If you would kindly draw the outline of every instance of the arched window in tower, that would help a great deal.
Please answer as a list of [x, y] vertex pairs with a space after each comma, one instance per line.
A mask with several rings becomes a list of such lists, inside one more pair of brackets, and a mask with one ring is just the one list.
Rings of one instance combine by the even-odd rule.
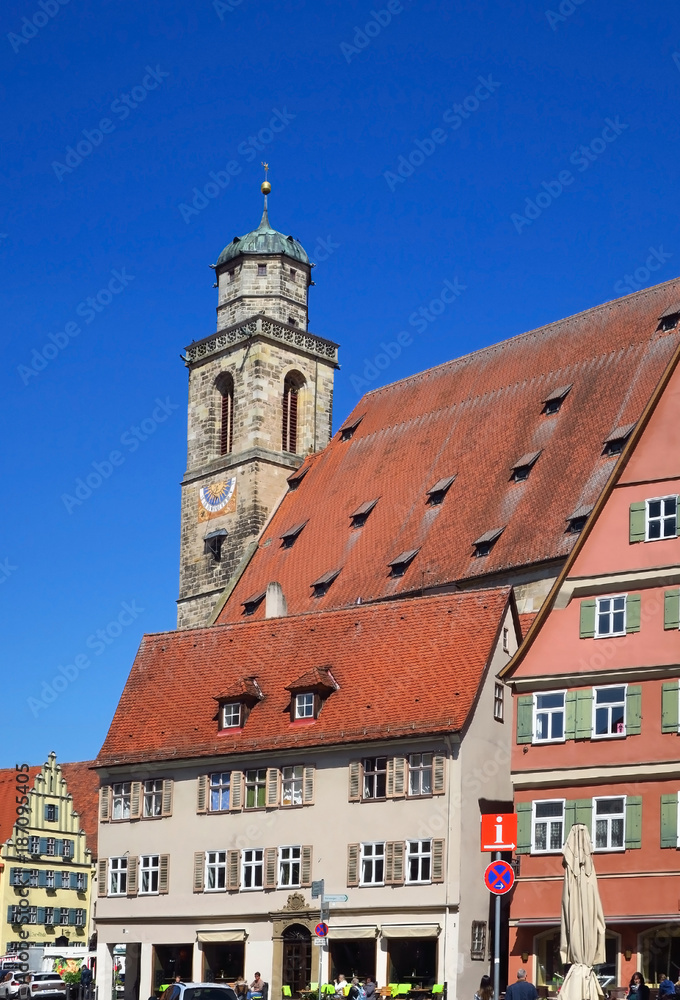
[[288, 372], [284, 382], [282, 425], [282, 451], [296, 454], [298, 451], [298, 413], [299, 393], [304, 385], [304, 377], [298, 372]]
[[220, 398], [221, 419], [220, 424], [220, 454], [225, 455], [231, 453], [233, 449], [234, 396], [234, 384], [232, 374], [225, 373], [217, 380], [217, 388]]

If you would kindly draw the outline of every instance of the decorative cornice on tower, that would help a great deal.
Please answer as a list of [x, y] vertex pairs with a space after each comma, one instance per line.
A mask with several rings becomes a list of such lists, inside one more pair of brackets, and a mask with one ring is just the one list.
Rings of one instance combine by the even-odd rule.
[[333, 363], [334, 367], [338, 367], [338, 344], [292, 326], [274, 321], [260, 314], [246, 321], [221, 330], [216, 334], [195, 342], [186, 348], [185, 362], [188, 367], [204, 359], [215, 355], [229, 347], [257, 336], [261, 336], [299, 349]]

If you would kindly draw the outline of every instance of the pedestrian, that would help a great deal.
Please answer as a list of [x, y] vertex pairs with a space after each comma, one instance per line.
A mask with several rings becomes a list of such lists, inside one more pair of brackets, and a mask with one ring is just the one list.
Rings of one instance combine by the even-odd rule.
[[[526, 970], [519, 968], [516, 975], [518, 981], [508, 986], [506, 993], [506, 1000], [537, 1000], [538, 994], [535, 986], [527, 980]], [[644, 1000], [650, 1000], [647, 996]]]
[[494, 992], [492, 982], [490, 976], [484, 974], [481, 979], [479, 988], [475, 994], [474, 1000], [492, 1000]]
[[179, 1000], [182, 992], [180, 988], [181, 980], [181, 975], [175, 974], [174, 983], [164, 992], [164, 1000]]
[[676, 991], [674, 982], [668, 977], [662, 973], [659, 980], [659, 990], [658, 994], [659, 998], [674, 996]]
[[638, 971], [634, 973], [630, 980], [629, 989], [627, 1000], [649, 1000], [650, 993], [649, 988], [645, 983], [642, 973]]

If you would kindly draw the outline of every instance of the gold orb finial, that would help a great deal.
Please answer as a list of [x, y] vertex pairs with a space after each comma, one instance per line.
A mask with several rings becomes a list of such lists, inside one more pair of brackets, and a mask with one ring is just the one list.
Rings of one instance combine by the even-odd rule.
[[261, 191], [264, 195], [268, 195], [271, 191], [271, 185], [267, 179], [267, 174], [269, 167], [268, 163], [262, 162], [263, 167], [265, 172], [265, 179], [261, 186]]

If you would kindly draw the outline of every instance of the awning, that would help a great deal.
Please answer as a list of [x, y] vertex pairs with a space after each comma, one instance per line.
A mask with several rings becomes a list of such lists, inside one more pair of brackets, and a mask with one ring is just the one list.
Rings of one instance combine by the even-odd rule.
[[223, 930], [209, 929], [211, 930], [201, 930], [197, 931], [197, 942], [209, 942], [216, 943], [243, 942], [246, 937], [246, 932], [244, 929], [230, 930], [231, 929]]
[[377, 927], [374, 925], [360, 925], [358, 926], [329, 926], [328, 939], [344, 940], [353, 939], [368, 939], [375, 938], [377, 934]]
[[438, 937], [441, 929], [439, 924], [395, 924], [391, 925], [382, 925], [381, 931], [383, 938], [434, 938]]

